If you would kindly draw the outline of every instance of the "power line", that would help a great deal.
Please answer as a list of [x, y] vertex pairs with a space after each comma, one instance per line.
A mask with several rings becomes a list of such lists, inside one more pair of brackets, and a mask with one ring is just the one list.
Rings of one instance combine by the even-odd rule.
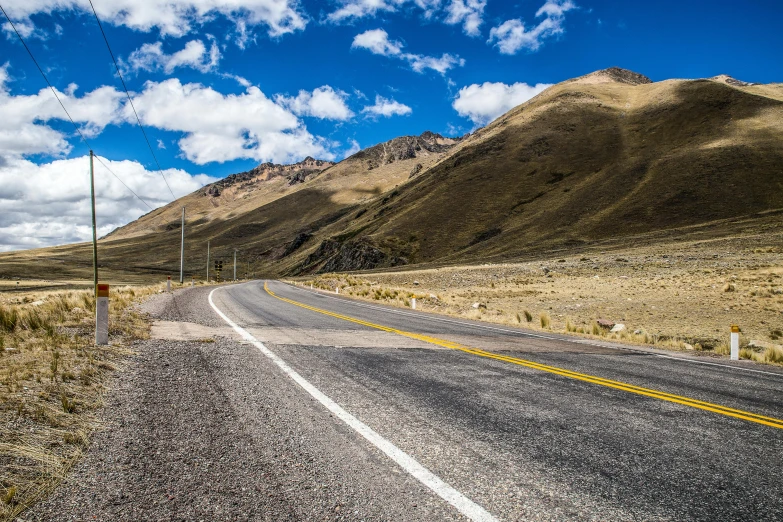
[[[22, 44], [42, 76], [70, 121], [86, 146], [91, 150], [93, 149], [67, 110], [53, 86], [35, 58], [32, 52], [25, 42], [1, 4], [0, 8]], [[149, 208], [152, 209], [150, 205], [130, 188], [128, 185], [123, 182], [121, 178], [110, 169], [99, 157], [95, 156], [104, 167], [109, 172], [126, 188], [143, 203]]]
[[159, 172], [171, 194], [173, 199], [177, 199], [163, 173], [159, 163], [149, 140], [146, 132], [141, 122], [119, 68], [116, 60], [109, 43], [99, 18], [92, 2], [92, 0], [89, 0], [93, 12], [105, 42], [118, 74], [139, 126], [150, 151], [157, 166]]

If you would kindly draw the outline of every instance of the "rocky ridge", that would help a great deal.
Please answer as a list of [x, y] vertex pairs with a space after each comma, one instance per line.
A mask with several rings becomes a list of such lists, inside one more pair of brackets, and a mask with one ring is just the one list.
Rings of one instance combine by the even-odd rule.
[[391, 140], [365, 149], [353, 155], [351, 159], [361, 160], [367, 163], [367, 169], [371, 170], [396, 161], [411, 159], [432, 154], [436, 154], [448, 151], [455, 145], [460, 142], [463, 138], [449, 138], [430, 131], [426, 131], [419, 136], [406, 136], [395, 138]]
[[641, 85], [653, 83], [651, 79], [641, 74], [625, 69], [617, 67], [612, 67], [606, 69], [597, 71], [568, 81], [563, 83], [573, 82], [576, 83], [609, 83], [613, 82], [631, 85]]
[[239, 184], [247, 185], [270, 180], [279, 177], [286, 177], [290, 185], [304, 182], [308, 177], [319, 173], [335, 164], [334, 162], [316, 159], [309, 156], [302, 161], [288, 165], [276, 164], [269, 162], [263, 163], [248, 171], [230, 175], [223, 179], [204, 188], [204, 194], [215, 197], [219, 196], [225, 188]]

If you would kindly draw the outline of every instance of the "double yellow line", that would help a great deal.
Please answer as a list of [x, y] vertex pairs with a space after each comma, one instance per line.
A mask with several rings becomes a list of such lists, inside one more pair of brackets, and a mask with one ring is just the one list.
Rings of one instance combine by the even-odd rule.
[[264, 289], [270, 296], [293, 305], [325, 315], [383, 331], [392, 333], [451, 349], [458, 350], [470, 354], [510, 363], [570, 378], [661, 400], [688, 406], [779, 429], [783, 429], [783, 419], [778, 419], [691, 398], [667, 393], [662, 391], [640, 387], [630, 384], [581, 373], [520, 358], [502, 355], [466, 346], [453, 342], [425, 335], [400, 330], [386, 326], [365, 321], [311, 306], [279, 296], [272, 292], [265, 282]]

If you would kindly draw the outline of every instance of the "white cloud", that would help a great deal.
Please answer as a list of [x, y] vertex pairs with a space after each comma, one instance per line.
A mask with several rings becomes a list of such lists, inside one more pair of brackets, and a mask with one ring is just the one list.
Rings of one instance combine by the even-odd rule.
[[[409, 9], [409, 4], [413, 4], [422, 11], [423, 18], [430, 19], [443, 11], [443, 0], [342, 0], [339, 8], [327, 16], [326, 21], [334, 23], [348, 22], [367, 17], [374, 17], [384, 13], [392, 13], [402, 9]], [[465, 32], [472, 35], [478, 34], [477, 30], [482, 21], [481, 19], [486, 0], [447, 0], [445, 7], [445, 24], [463, 24]]]
[[[200, 26], [220, 14], [235, 23], [237, 30], [260, 25], [266, 26], [268, 34], [273, 37], [304, 29], [308, 18], [301, 12], [298, 0], [112, 0], [93, 3], [101, 19], [114, 24], [145, 32], [158, 28], [163, 35], [180, 37], [192, 31], [194, 26]], [[85, 0], [5, 0], [2, 5], [11, 17], [30, 24], [30, 15], [68, 11], [78, 11], [91, 14], [90, 4]]]
[[381, 116], [386, 117], [390, 117], [396, 115], [406, 115], [411, 113], [412, 109], [408, 106], [391, 99], [385, 98], [376, 94], [375, 105], [364, 107], [361, 112], [368, 115], [370, 117], [377, 117]]
[[350, 119], [354, 115], [345, 102], [348, 94], [342, 91], [336, 90], [326, 85], [316, 89], [311, 93], [302, 89], [296, 97], [288, 97], [281, 95], [275, 96], [275, 101], [280, 105], [287, 108], [297, 115], [302, 116], [309, 116], [324, 119], [343, 121]]
[[359, 142], [353, 139], [350, 139], [350, 146], [343, 154], [343, 159], [347, 158], [353, 155], [361, 150], [361, 146], [360, 146]]
[[465, 60], [456, 55], [444, 53], [440, 58], [436, 57], [402, 52], [404, 46], [401, 42], [389, 39], [388, 33], [382, 29], [375, 29], [366, 31], [355, 36], [351, 48], [360, 48], [368, 50], [374, 54], [397, 58], [407, 62], [414, 72], [423, 73], [427, 69], [432, 69], [443, 75], [451, 69], [465, 64]]
[[328, 21], [339, 23], [346, 20], [374, 16], [379, 12], [391, 12], [396, 11], [399, 6], [405, 1], [365, 0], [343, 0], [341, 7], [327, 16]]
[[481, 35], [479, 29], [483, 22], [483, 12], [486, 6], [486, 0], [452, 0], [446, 8], [448, 14], [445, 23], [453, 25], [462, 24], [464, 33], [473, 37]]
[[411, 54], [405, 54], [404, 58], [408, 60], [413, 70], [420, 73], [424, 72], [425, 69], [432, 69], [444, 75], [449, 70], [457, 66], [464, 66], [465, 60], [458, 56], [445, 53], [440, 58]]
[[355, 36], [351, 47], [367, 49], [374, 54], [385, 56], [396, 56], [400, 55], [403, 44], [397, 41], [390, 40], [387, 32], [382, 29], [376, 29], [372, 30], [368, 30]]
[[490, 37], [487, 42], [496, 45], [501, 53], [512, 55], [524, 48], [534, 52], [542, 45], [544, 39], [564, 33], [563, 25], [565, 13], [570, 10], [575, 9], [576, 5], [570, 0], [548, 0], [537, 12], [536, 17], [545, 17], [538, 25], [528, 30], [520, 19], [514, 19], [508, 20], [490, 30]]
[[[300, 159], [308, 155], [330, 160], [335, 156], [327, 150], [325, 142], [309, 133], [295, 114], [271, 100], [258, 87], [249, 87], [244, 94], [223, 94], [211, 88], [198, 84], [181, 84], [178, 79], [170, 79], [160, 83], [148, 82], [143, 91], [135, 96], [134, 103], [144, 124], [165, 130], [182, 132], [186, 135], [179, 140], [179, 146], [185, 157], [194, 163], [223, 162], [241, 158], [284, 163]], [[131, 121], [132, 115], [126, 105], [125, 112], [126, 118]]]
[[[91, 238], [91, 221], [88, 155], [77, 158], [58, 160], [41, 165], [19, 158], [10, 160], [0, 168], [0, 250], [27, 249], [88, 240]], [[96, 160], [95, 168], [96, 210], [99, 235], [104, 235], [146, 213], [150, 210]], [[135, 161], [112, 161], [101, 157], [104, 163], [153, 208], [169, 202], [161, 197], [169, 194], [158, 172], [147, 170]], [[175, 195], [180, 197], [216, 180], [203, 174], [193, 176], [180, 169], [167, 169], [164, 173]]]
[[484, 124], [488, 123], [517, 106], [523, 103], [548, 88], [552, 84], [538, 84], [531, 86], [525, 83], [506, 84], [486, 82], [480, 85], [474, 84], [461, 88], [452, 106], [462, 116], [470, 119], [477, 124]]
[[167, 55], [162, 48], [163, 42], [148, 43], [131, 53], [126, 61], [122, 65], [125, 72], [152, 71], [162, 70], [169, 75], [178, 67], [189, 67], [206, 73], [216, 69], [221, 57], [219, 49], [213, 38], [209, 51], [202, 40], [192, 40], [186, 43], [182, 50]]
[[[63, 155], [72, 149], [62, 133], [46, 124], [51, 120], [67, 120], [67, 117], [49, 88], [41, 89], [37, 94], [27, 95], [12, 95], [7, 85], [10, 79], [7, 64], [0, 68], [0, 158], [17, 158], [24, 155], [37, 154]], [[77, 85], [71, 84], [65, 93], [57, 91], [60, 98], [74, 120], [78, 124], [85, 135], [89, 137], [99, 134], [107, 125], [121, 121], [118, 111], [124, 98], [123, 94], [111, 87], [100, 87], [80, 97], [76, 96]]]
[[34, 38], [45, 40], [47, 36], [46, 32], [34, 26], [32, 22], [28, 20], [22, 20], [20, 21], [15, 21], [13, 26], [7, 21], [3, 22], [2, 28], [8, 38], [9, 39], [14, 40], [18, 38], [16, 34], [17, 31], [24, 39], [28, 40]]

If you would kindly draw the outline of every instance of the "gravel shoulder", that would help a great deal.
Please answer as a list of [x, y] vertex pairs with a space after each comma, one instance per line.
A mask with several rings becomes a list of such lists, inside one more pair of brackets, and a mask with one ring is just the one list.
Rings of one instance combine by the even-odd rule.
[[[130, 365], [115, 378], [113, 390], [107, 395], [103, 418], [106, 428], [96, 434], [84, 458], [51, 497], [21, 516], [20, 520], [339, 520], [447, 520], [457, 516], [446, 505], [423, 488], [417, 481], [401, 473], [395, 466], [317, 404], [305, 396], [296, 385], [273, 368], [255, 348], [218, 335], [207, 342], [150, 340], [137, 343]], [[153, 319], [190, 322], [210, 326], [223, 326], [206, 301], [210, 288], [197, 288], [153, 297], [143, 306]]]

